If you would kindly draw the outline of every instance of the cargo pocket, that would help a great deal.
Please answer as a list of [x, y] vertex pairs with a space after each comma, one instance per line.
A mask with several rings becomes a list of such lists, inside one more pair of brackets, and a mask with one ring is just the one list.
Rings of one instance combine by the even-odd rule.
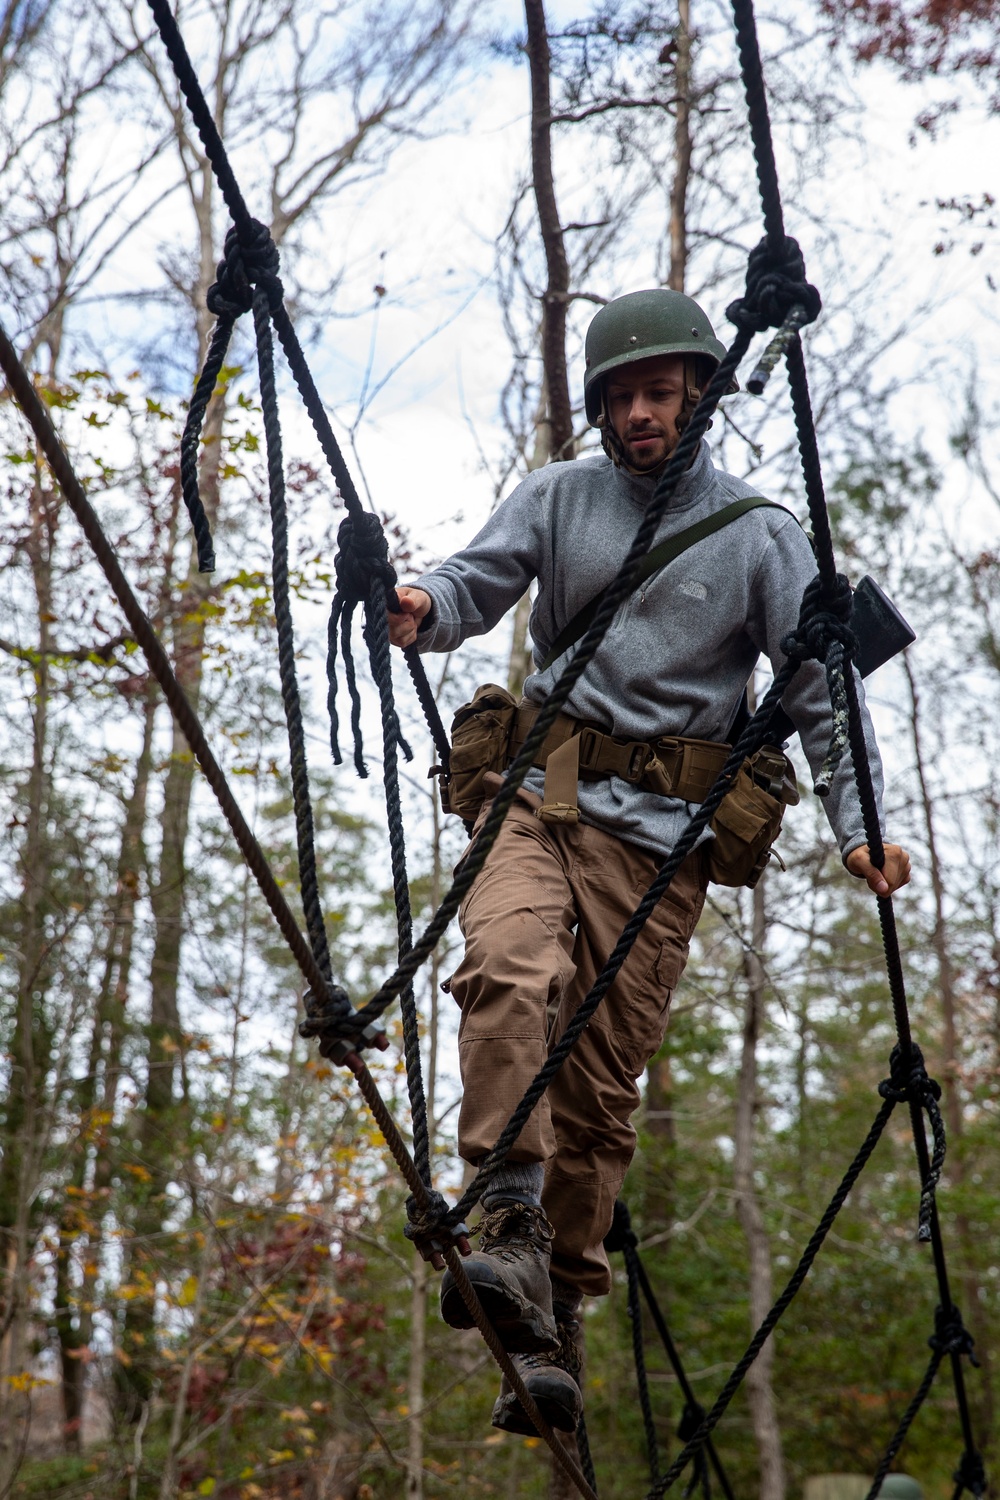
[[679, 948], [676, 937], [670, 936], [662, 942], [644, 977], [637, 986], [612, 1029], [614, 1040], [633, 1078], [638, 1078], [649, 1060], [661, 1046], [666, 1030], [672, 994], [683, 970], [686, 953]]

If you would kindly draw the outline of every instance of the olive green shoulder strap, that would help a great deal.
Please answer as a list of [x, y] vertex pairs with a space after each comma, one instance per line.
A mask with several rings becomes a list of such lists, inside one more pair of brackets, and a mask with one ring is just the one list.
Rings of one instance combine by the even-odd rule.
[[[728, 525], [750, 510], [767, 507], [784, 510], [798, 520], [786, 507], [753, 494], [733, 502], [721, 510], [695, 523], [681, 532], [665, 540], [651, 550], [643, 559], [633, 585], [633, 590], [692, 546]], [[604, 596], [603, 591], [576, 614], [559, 634], [539, 670], [545, 671], [584, 635], [596, 615]]]

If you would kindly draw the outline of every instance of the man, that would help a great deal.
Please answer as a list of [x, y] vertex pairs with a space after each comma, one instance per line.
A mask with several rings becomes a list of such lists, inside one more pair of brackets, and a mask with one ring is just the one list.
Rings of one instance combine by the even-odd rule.
[[[660, 290], [625, 295], [600, 310], [587, 333], [585, 399], [588, 419], [600, 430], [604, 455], [550, 465], [527, 476], [467, 548], [398, 594], [402, 612], [389, 618], [393, 644], [445, 652], [492, 628], [537, 578], [530, 627], [536, 667], [523, 688], [529, 705], [543, 702], [570, 657], [545, 662], [562, 629], [614, 578], [681, 430], [724, 352], [700, 306], [680, 293]], [[573, 1430], [581, 1407], [574, 1336], [582, 1295], [608, 1293], [611, 1275], [602, 1243], [636, 1140], [629, 1119], [639, 1102], [637, 1082], [663, 1038], [671, 995], [681, 975], [707, 885], [707, 833], [660, 901], [596, 1014], [530, 1119], [483, 1201], [482, 1246], [465, 1264], [540, 1408], [557, 1428]], [[622, 928], [702, 796], [679, 782], [673, 795], [618, 774], [587, 775], [574, 790], [578, 816], [553, 800], [542, 767], [532, 770], [459, 914], [467, 949], [450, 987], [462, 1010], [459, 1043], [464, 1092], [459, 1123], [459, 1153], [472, 1164], [482, 1159], [608, 957]], [[564, 708], [569, 718], [644, 749], [668, 736], [723, 742], [761, 651], [781, 667], [780, 641], [797, 623], [803, 591], [816, 572], [808, 539], [792, 515], [779, 508], [758, 508], [717, 529], [649, 579], [624, 602]], [[909, 880], [908, 856], [891, 844], [881, 873], [869, 861], [850, 764], [844, 761], [824, 802], [847, 868], [884, 896]], [[714, 467], [704, 440], [666, 509], [656, 543], [755, 492]], [[802, 666], [784, 700], [814, 771], [821, 765], [831, 733], [825, 671], [815, 662]], [[514, 1395], [503, 1385], [493, 1424], [511, 1431], [533, 1431]], [[455, 1327], [471, 1326], [449, 1274], [442, 1284], [442, 1316]], [[866, 737], [879, 796], [882, 768], [866, 712]]]

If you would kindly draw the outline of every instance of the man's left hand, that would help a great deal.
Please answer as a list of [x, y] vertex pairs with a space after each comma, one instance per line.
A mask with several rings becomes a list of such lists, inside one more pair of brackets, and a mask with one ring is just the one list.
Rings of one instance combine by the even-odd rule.
[[872, 864], [868, 845], [864, 844], [855, 849], [846, 858], [846, 867], [852, 875], [867, 881], [869, 888], [879, 897], [889, 897], [909, 882], [911, 871], [909, 855], [899, 846], [892, 844], [884, 844], [885, 863], [883, 869], [879, 870]]

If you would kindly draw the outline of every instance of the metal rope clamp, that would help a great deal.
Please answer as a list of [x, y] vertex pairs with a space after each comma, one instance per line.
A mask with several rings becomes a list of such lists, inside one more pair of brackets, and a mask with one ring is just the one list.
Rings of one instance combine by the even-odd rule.
[[379, 1021], [373, 1021], [359, 1030], [350, 1029], [355, 1014], [345, 991], [338, 986], [331, 985], [325, 997], [318, 998], [311, 989], [305, 992], [304, 1003], [307, 1017], [299, 1025], [299, 1035], [306, 1039], [318, 1038], [320, 1055], [338, 1065], [350, 1065], [351, 1058], [358, 1058], [362, 1047], [369, 1046], [385, 1052], [390, 1042]]
[[440, 1270], [444, 1268], [444, 1255], [448, 1250], [457, 1249], [463, 1256], [469, 1254], [469, 1230], [464, 1220], [452, 1225], [447, 1221], [448, 1205], [442, 1194], [432, 1189], [426, 1189], [427, 1202], [420, 1206], [413, 1195], [406, 1200], [407, 1221], [403, 1233], [415, 1246], [423, 1260]]

